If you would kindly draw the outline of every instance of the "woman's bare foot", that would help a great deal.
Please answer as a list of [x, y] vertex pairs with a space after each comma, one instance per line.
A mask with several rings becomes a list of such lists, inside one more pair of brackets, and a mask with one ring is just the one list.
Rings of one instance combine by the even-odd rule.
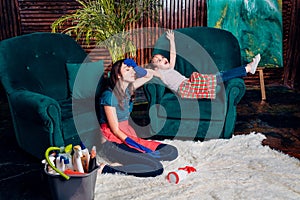
[[106, 164], [102, 163], [99, 165], [98, 174], [101, 174], [103, 170], [103, 168], [104, 168]]
[[118, 166], [122, 166], [123, 165], [117, 162], [113, 163], [111, 163], [110, 166], [114, 166], [114, 167]]
[[[103, 169], [106, 165], [107, 164], [102, 163], [99, 165], [98, 174], [102, 174]], [[109, 165], [114, 167], [121, 166], [123, 165], [121, 164], [116, 162], [114, 163], [109, 164]]]

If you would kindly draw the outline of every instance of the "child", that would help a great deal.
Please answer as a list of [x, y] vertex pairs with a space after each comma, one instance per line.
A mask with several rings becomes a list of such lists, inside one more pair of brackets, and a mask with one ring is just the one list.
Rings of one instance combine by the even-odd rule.
[[174, 69], [175, 65], [176, 57], [176, 52], [174, 32], [170, 30], [166, 32], [166, 36], [170, 42], [170, 61], [166, 58], [160, 54], [153, 55], [151, 62], [148, 67], [154, 70], [154, 74], [152, 75], [159, 77], [168, 88], [176, 92], [183, 98], [200, 98], [215, 99], [216, 95], [216, 91], [215, 89], [217, 84], [223, 82], [227, 81], [233, 78], [242, 77], [247, 76], [247, 72], [248, 73], [254, 74], [260, 60], [260, 54], [256, 55], [251, 63], [223, 72], [220, 72], [216, 74], [201, 74], [197, 72], [192, 73], [189, 79], [178, 72]]

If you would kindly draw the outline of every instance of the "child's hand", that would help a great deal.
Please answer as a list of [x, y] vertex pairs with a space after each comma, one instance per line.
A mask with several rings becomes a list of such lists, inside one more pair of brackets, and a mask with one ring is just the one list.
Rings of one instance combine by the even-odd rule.
[[172, 30], [168, 30], [166, 33], [166, 36], [168, 40], [169, 38], [170, 48], [170, 54], [169, 65], [170, 69], [174, 69], [176, 60], [176, 50], [175, 39], [174, 32]]
[[167, 32], [166, 30], [166, 36], [170, 41], [174, 41], [174, 32], [172, 30], [168, 30]]

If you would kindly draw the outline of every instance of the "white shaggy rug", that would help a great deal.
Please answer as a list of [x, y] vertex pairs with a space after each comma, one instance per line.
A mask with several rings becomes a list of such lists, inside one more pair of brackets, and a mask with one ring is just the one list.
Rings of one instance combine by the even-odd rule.
[[[186, 199], [194, 200], [205, 199], [222, 199], [227, 200], [236, 199], [238, 200], [243, 199], [296, 199], [300, 199], [300, 161], [287, 155], [271, 149], [267, 146], [260, 145], [262, 141], [266, 137], [261, 134], [250, 133], [252, 134], [235, 136], [228, 140], [221, 139], [202, 142], [171, 140], [163, 141], [177, 147], [179, 152], [179, 158], [171, 162], [163, 162], [165, 169], [163, 175], [152, 178], [139, 178], [131, 176], [106, 174], [107, 175], [98, 175], [96, 183], [95, 196], [95, 200], [122, 199], [156, 200], [175, 199], [181, 200]], [[190, 165], [196, 168], [197, 172], [191, 173], [183, 181], [178, 184], [170, 184], [165, 178], [168, 172], [187, 165]]]

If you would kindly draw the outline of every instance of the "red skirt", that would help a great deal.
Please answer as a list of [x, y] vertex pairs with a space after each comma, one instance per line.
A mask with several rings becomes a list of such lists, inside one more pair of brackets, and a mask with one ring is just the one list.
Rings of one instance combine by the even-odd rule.
[[[158, 145], [162, 143], [156, 141], [150, 140], [146, 140], [138, 137], [134, 129], [129, 125], [128, 121], [121, 121], [123, 122], [119, 122], [119, 129], [136, 142], [152, 150], [153, 151], [155, 151]], [[115, 142], [119, 144], [124, 143], [123, 141], [113, 134], [108, 124], [105, 123], [100, 125], [100, 130], [101, 128], [102, 133], [106, 140], [113, 142]], [[131, 148], [137, 149], [135, 148], [131, 146]]]

